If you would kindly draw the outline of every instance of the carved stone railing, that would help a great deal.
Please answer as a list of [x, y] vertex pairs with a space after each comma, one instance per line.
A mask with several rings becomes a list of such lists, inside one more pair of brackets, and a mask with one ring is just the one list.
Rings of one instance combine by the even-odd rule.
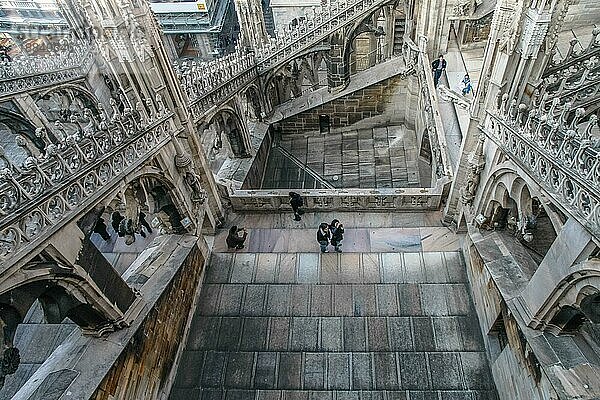
[[206, 112], [222, 103], [258, 77], [258, 75], [253, 54], [243, 52], [239, 47], [235, 52], [215, 61], [199, 63], [193, 61], [177, 62], [174, 67], [184, 90], [187, 94], [194, 118], [198, 119]]
[[324, 9], [315, 9], [314, 13], [291, 29], [279, 32], [278, 38], [264, 47], [251, 52], [239, 48], [233, 53], [214, 61], [208, 62], [200, 62], [188, 61], [175, 63], [175, 69], [184, 90], [191, 101], [196, 119], [212, 107], [219, 104], [233, 94], [238, 92], [259, 75], [292, 60], [303, 52], [316, 46], [335, 31], [380, 7], [390, 2], [390, 0], [338, 0], [329, 2]]
[[432, 75], [430, 69], [430, 62], [427, 53], [419, 51], [418, 55], [417, 72], [421, 88], [423, 101], [422, 110], [425, 116], [424, 121], [428, 131], [432, 150], [432, 155], [433, 171], [438, 180], [443, 177], [451, 178], [453, 173], [451, 164], [448, 158], [448, 151], [446, 139], [437, 101], [435, 95], [435, 88]]
[[547, 110], [554, 99], [559, 98], [563, 104], [569, 102], [575, 107], [587, 107], [597, 103], [600, 98], [600, 28], [593, 28], [591, 39], [587, 47], [580, 51], [574, 49], [581, 43], [575, 38], [571, 40], [569, 49], [564, 58], [552, 60], [548, 65], [542, 77], [542, 90], [540, 94]]
[[10, 61], [0, 61], [0, 98], [19, 93], [33, 90], [66, 82], [86, 76], [93, 62], [93, 52], [90, 44], [79, 41], [69, 41], [65, 40], [47, 55], [41, 56], [24, 56], [16, 57]]
[[565, 118], [569, 105], [563, 106], [561, 115], [557, 118], [552, 111], [546, 112], [540, 108], [528, 111], [525, 105], [517, 106], [514, 100], [509, 106], [506, 94], [499, 110], [488, 112], [484, 126], [485, 135], [496, 143], [499, 147], [556, 201], [571, 215], [596, 236], [600, 238], [600, 139], [592, 137], [592, 130], [597, 121], [596, 116], [591, 116], [588, 122], [580, 125], [575, 117], [571, 123], [567, 123]]
[[[411, 211], [436, 210], [440, 207], [444, 192], [444, 182], [440, 181], [435, 188], [375, 189], [319, 189], [298, 191], [304, 199], [304, 209], [312, 211], [358, 211], [362, 210], [377, 211], [396, 211], [400, 210]], [[278, 212], [291, 210], [289, 203], [289, 190], [236, 190], [229, 196], [233, 209], [240, 211], [255, 211]]]
[[35, 157], [29, 156], [22, 165], [15, 165], [11, 160], [0, 153], [4, 167], [0, 172], [0, 273], [40, 244], [47, 237], [100, 199], [128, 173], [132, 171], [170, 140], [170, 112], [163, 111], [149, 119], [142, 116], [130, 114], [114, 115], [110, 123], [102, 122], [78, 134], [70, 136], [59, 142], [50, 140], [45, 134], [45, 154]]
[[388, 0], [333, 0], [328, 2], [324, 8], [316, 9], [313, 14], [308, 14], [306, 19], [302, 20], [296, 25], [287, 30], [278, 32], [277, 39], [272, 41], [269, 45], [257, 50], [256, 57], [258, 66], [260, 71], [271, 69], [290, 61], [303, 52], [321, 42], [333, 33], [348, 24], [356, 21], [370, 13], [374, 10], [391, 2]]

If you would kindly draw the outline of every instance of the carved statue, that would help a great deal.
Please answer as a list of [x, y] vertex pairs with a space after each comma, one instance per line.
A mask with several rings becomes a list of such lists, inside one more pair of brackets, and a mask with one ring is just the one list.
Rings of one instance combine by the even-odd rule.
[[16, 145], [24, 149], [26, 153], [30, 156], [39, 157], [40, 153], [36, 146], [35, 146], [23, 136], [22, 135], [18, 135], [15, 137], [15, 141]]
[[140, 125], [145, 125], [147, 121], [146, 116], [146, 112], [141, 102], [137, 102], [135, 106], [135, 109], [138, 114]]
[[63, 147], [66, 141], [67, 134], [66, 130], [62, 124], [59, 120], [56, 120], [54, 124], [54, 134], [58, 141], [57, 145], [60, 147]]
[[150, 114], [153, 108], [153, 104], [151, 99], [147, 98], [145, 101], [146, 106]]
[[110, 98], [109, 103], [111, 107], [112, 113], [111, 117], [111, 121], [120, 121], [121, 117], [120, 111], [119, 111], [116, 100], [114, 98]]
[[192, 192], [192, 201], [196, 202], [200, 204], [203, 204], [207, 196], [207, 192], [201, 188], [200, 184], [200, 180], [198, 176], [193, 171], [189, 170], [185, 172], [184, 179], [186, 183], [190, 188]]
[[481, 135], [479, 139], [476, 147], [469, 159], [469, 172], [467, 176], [465, 186], [462, 187], [460, 191], [462, 204], [467, 205], [471, 205], [473, 201], [480, 182], [480, 176], [481, 172], [485, 166], [485, 159], [483, 151], [483, 147], [485, 139], [485, 135]]
[[474, 165], [471, 165], [467, 179], [466, 185], [461, 189], [461, 200], [463, 204], [467, 205], [472, 204], [477, 189], [480, 181], [480, 171], [478, 167]]
[[123, 93], [119, 93], [119, 101], [120, 105], [123, 109], [123, 113], [126, 114], [131, 111], [131, 108], [129, 106], [129, 102], [127, 98]]
[[85, 136], [89, 136], [93, 134], [94, 132], [98, 127], [98, 123], [95, 118], [93, 114], [89, 108], [85, 108], [83, 114], [84, 114], [84, 118], [88, 120], [88, 122], [84, 128], [83, 131]]
[[211, 158], [214, 158], [219, 153], [223, 146], [222, 137], [222, 133], [219, 128], [218, 126], [217, 129], [211, 150]]
[[166, 113], [166, 109], [162, 99], [162, 96], [159, 94], [156, 95], [156, 99], [158, 110], [158, 115], [163, 115]]
[[80, 125], [77, 117], [75, 114], [71, 114], [68, 121], [76, 127], [78, 136], [81, 136], [83, 132]]

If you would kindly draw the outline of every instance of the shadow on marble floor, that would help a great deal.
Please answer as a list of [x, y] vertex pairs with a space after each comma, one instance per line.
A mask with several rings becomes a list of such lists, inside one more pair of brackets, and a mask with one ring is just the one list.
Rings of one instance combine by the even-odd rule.
[[[346, 227], [342, 248], [344, 252], [354, 253], [377, 252], [425, 252], [456, 251], [460, 249], [460, 237], [445, 227], [405, 228], [354, 228]], [[236, 250], [229, 250], [225, 242], [227, 231], [225, 230], [216, 235], [213, 248], [214, 252], [261, 253], [310, 253], [319, 251], [319, 246], [316, 240], [316, 229], [300, 228], [295, 229], [265, 228], [248, 228], [248, 235], [244, 249]], [[330, 250], [334, 250], [330, 245]]]

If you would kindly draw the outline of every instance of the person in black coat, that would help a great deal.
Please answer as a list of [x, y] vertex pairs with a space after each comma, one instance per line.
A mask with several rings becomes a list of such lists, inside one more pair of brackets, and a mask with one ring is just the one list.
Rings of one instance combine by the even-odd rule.
[[303, 200], [301, 196], [297, 193], [293, 192], [289, 192], [290, 200], [289, 202], [293, 210], [294, 214], [294, 220], [296, 221], [300, 221], [301, 219], [301, 215], [305, 213], [299, 208], [303, 206]]
[[95, 224], [93, 232], [97, 233], [101, 236], [103, 240], [108, 241], [110, 240], [110, 235], [107, 230], [107, 226], [103, 218], [100, 217]]
[[334, 246], [336, 252], [342, 252], [341, 248], [343, 237], [344, 229], [342, 224], [336, 219], [334, 219], [331, 224], [329, 228], [331, 235], [331, 245]]
[[434, 76], [434, 86], [437, 87], [439, 80], [446, 68], [446, 62], [444, 59], [443, 55], [440, 55], [439, 58], [432, 63], [432, 68]]
[[119, 237], [123, 237], [125, 235], [120, 232], [119, 228], [121, 221], [125, 219], [118, 211], [114, 211], [111, 216], [111, 227], [112, 225], [114, 231], [118, 234]]
[[[232, 226], [229, 231], [226, 241], [227, 245], [229, 249], [244, 249], [244, 243], [247, 237], [247, 233], [245, 228], [237, 228], [237, 226]], [[239, 232], [243, 232], [242, 236], [239, 235]]]
[[321, 223], [318, 230], [317, 231], [317, 235], [316, 235], [318, 243], [319, 243], [321, 252], [323, 253], [327, 253], [328, 252], [327, 248], [329, 244], [329, 241], [331, 237], [329, 230], [329, 227], [327, 223]]

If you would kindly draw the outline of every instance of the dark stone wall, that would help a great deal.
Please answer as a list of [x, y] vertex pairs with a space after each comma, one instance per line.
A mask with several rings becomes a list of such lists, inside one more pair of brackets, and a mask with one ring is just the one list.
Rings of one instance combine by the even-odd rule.
[[407, 84], [401, 77], [392, 77], [384, 80], [378, 83], [339, 98], [289, 118], [283, 121], [278, 124], [283, 134], [297, 134], [319, 130], [319, 115], [328, 115], [330, 119], [330, 128], [333, 129], [351, 125], [363, 119], [381, 115], [384, 111], [387, 104], [390, 104], [393, 97], [399, 84]]
[[147, 314], [146, 318], [128, 344], [91, 398], [95, 400], [110, 400], [114, 399], [129, 400], [150, 400], [159, 398], [163, 390], [175, 361], [179, 345], [183, 343], [183, 338], [186, 324], [204, 265], [204, 258], [197, 246], [194, 247], [179, 270], [175, 275], [151, 310]]
[[125, 313], [135, 299], [135, 294], [108, 261], [87, 236], [83, 241], [81, 249], [76, 263], [82, 267], [87, 272], [94, 282], [106, 297], [119, 308], [121, 312]]

